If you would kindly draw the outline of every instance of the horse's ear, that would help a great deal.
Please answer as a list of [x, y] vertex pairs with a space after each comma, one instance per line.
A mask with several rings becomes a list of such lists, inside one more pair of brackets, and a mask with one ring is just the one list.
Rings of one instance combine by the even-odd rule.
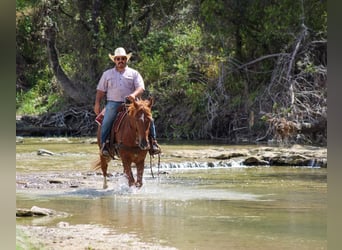
[[137, 109], [139, 106], [136, 100], [134, 99], [133, 98], [132, 103], [133, 103], [135, 108]]
[[153, 104], [154, 105], [155, 100], [151, 95], [148, 99], [149, 102], [148, 107], [152, 108]]

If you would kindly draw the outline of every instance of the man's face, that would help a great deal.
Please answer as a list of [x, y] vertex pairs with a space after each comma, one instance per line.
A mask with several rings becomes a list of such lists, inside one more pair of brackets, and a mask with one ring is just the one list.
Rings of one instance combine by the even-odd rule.
[[120, 69], [124, 69], [126, 67], [127, 59], [125, 56], [119, 56], [115, 58], [115, 63], [117, 68]]

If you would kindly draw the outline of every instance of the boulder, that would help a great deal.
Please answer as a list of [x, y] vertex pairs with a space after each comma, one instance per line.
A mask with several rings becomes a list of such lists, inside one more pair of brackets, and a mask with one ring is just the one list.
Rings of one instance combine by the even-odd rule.
[[248, 166], [265, 166], [269, 165], [269, 162], [261, 159], [257, 157], [254, 156], [250, 156], [246, 158], [242, 163], [243, 165]]

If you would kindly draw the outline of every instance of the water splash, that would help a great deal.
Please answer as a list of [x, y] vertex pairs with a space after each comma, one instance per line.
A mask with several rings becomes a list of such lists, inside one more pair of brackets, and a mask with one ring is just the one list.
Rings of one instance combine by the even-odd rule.
[[[206, 162], [198, 162], [194, 161], [188, 162], [190, 161], [181, 162], [177, 162], [161, 163], [159, 167], [161, 169], [201, 169], [220, 168], [224, 168], [237, 167], [241, 168], [242, 167], [247, 167], [241, 163], [244, 161], [241, 159], [239, 160], [218, 161]], [[155, 169], [158, 166], [154, 166]]]

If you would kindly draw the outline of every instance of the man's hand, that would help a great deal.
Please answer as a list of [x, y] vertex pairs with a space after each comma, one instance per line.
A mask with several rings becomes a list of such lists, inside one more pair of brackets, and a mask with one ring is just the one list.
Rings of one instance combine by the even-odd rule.
[[97, 116], [100, 112], [100, 104], [99, 103], [95, 103], [94, 107], [94, 111]]
[[134, 102], [135, 98], [136, 97], [132, 94], [129, 95], [125, 98], [131, 102], [131, 103]]
[[105, 92], [103, 92], [99, 90], [97, 90], [96, 95], [94, 109], [95, 114], [98, 115], [100, 112], [100, 104], [102, 99], [105, 95]]

